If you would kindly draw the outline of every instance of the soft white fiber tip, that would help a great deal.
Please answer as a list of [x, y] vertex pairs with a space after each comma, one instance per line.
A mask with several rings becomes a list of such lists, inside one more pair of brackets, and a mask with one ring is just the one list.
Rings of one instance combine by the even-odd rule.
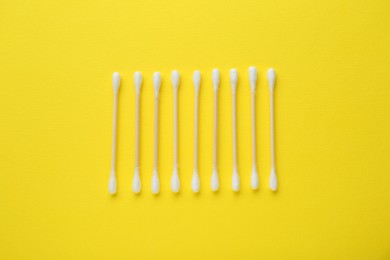
[[276, 191], [278, 187], [277, 179], [276, 174], [276, 173], [275, 169], [271, 169], [270, 182], [269, 181], [270, 188], [272, 191]]
[[176, 89], [174, 90], [178, 89], [179, 84], [180, 76], [179, 72], [175, 70], [173, 70], [171, 76], [172, 83], [173, 89]]
[[214, 70], [213, 68], [212, 75], [212, 79], [214, 90], [217, 91], [219, 87], [220, 79], [220, 73], [219, 69], [215, 68]]
[[232, 187], [233, 191], [237, 191], [235, 192], [239, 191], [240, 187], [240, 182], [238, 172], [239, 171], [235, 170], [233, 172], [232, 183]]
[[178, 172], [179, 171], [175, 170], [174, 169], [173, 174], [171, 181], [171, 188], [172, 192], [177, 193], [180, 191], [180, 181], [179, 177]]
[[194, 171], [192, 179], [192, 190], [194, 193], [198, 193], [200, 189], [200, 181], [199, 176], [197, 171]]
[[199, 92], [201, 80], [201, 75], [200, 71], [196, 70], [195, 72], [194, 70], [193, 78], [195, 90], [197, 92]]
[[153, 80], [155, 95], [157, 97], [159, 96], [159, 92], [161, 84], [161, 76], [160, 72], [155, 72], [153, 75]]
[[118, 72], [114, 72], [112, 77], [113, 81], [113, 87], [114, 91], [118, 91], [120, 84], [120, 74]]
[[212, 191], [216, 192], [217, 191], [219, 190], [219, 179], [217, 170], [213, 170], [211, 181], [211, 187]]
[[257, 190], [259, 186], [259, 180], [258, 173], [256, 167], [253, 167], [251, 177], [251, 187], [253, 190]]
[[109, 184], [108, 187], [109, 193], [114, 194], [116, 194], [117, 188], [117, 184], [116, 177], [113, 175], [111, 175], [109, 180]]
[[158, 175], [157, 170], [155, 170], [153, 171], [152, 182], [152, 193], [154, 194], [158, 194], [160, 190], [160, 186], [159, 179]]
[[141, 184], [139, 172], [139, 168], [135, 169], [133, 180], [132, 187], [132, 191], [137, 194], [138, 193], [140, 193], [141, 189]]
[[252, 67], [249, 67], [248, 71], [249, 73], [249, 77], [251, 90], [253, 93], [256, 89], [256, 87], [258, 75], [257, 70], [254, 66], [250, 66]]
[[230, 72], [230, 78], [232, 90], [234, 93], [236, 90], [238, 78], [238, 73], [236, 69], [231, 69]]
[[276, 77], [276, 73], [274, 69], [272, 68], [270, 68], [267, 72], [268, 81], [269, 83], [269, 87], [271, 91], [274, 90], [275, 83]]
[[143, 81], [141, 72], [138, 72], [138, 71], [134, 73], [134, 82], [137, 95], [138, 93], [139, 95], [140, 91], [142, 85], [142, 81]]

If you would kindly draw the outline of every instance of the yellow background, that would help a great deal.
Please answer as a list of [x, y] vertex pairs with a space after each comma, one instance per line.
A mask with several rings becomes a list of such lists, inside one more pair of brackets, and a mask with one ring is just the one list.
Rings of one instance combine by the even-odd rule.
[[[1, 0], [0, 9], [0, 259], [390, 259], [390, 10], [390, 2], [386, 0], [361, 1], [347, 0], [313, 1], [202, 0], [198, 1], [43, 1]], [[251, 164], [250, 100], [247, 71], [249, 65], [257, 66], [259, 73], [257, 104], [258, 164], [261, 184], [258, 192], [253, 192], [249, 187]], [[172, 169], [173, 132], [172, 93], [169, 74], [173, 68], [181, 72], [179, 124], [181, 195], [172, 195], [169, 186]], [[277, 71], [276, 102], [276, 129], [277, 171], [281, 189], [275, 194], [267, 188], [270, 169], [269, 144], [269, 95], [265, 74], [271, 65]], [[159, 70], [163, 76], [160, 109], [160, 159], [161, 195], [151, 195], [153, 133], [153, 111], [152, 72]], [[112, 198], [107, 191], [111, 154], [112, 96], [111, 75], [115, 71], [121, 72], [118, 143], [118, 195]], [[210, 189], [212, 158], [212, 121], [213, 95], [210, 75], [213, 67], [221, 68], [219, 150], [220, 192], [214, 195]], [[137, 70], [143, 71], [144, 79], [141, 101], [141, 169], [143, 189], [139, 196], [133, 195], [131, 189], [134, 161], [134, 120], [135, 116], [133, 74]], [[195, 196], [190, 189], [193, 161], [193, 95], [192, 74], [195, 69], [201, 70], [203, 77], [200, 98], [200, 161], [201, 193]], [[227, 73], [232, 66], [239, 70], [238, 103], [238, 159], [242, 188], [238, 195], [231, 191], [232, 156], [231, 127], [231, 92]]]

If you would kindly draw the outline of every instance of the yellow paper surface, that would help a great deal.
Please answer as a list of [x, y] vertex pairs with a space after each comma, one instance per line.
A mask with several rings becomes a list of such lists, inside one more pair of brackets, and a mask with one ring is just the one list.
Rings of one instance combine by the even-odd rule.
[[[0, 259], [357, 259], [390, 259], [390, 2], [386, 0], [368, 1], [339, 0], [319, 1], [302, 0], [294, 1], [219, 0], [213, 1], [46, 1], [1, 0], [0, 8]], [[111, 157], [112, 97], [111, 75], [115, 71], [121, 72], [118, 137], [118, 195], [112, 198], [107, 191]], [[210, 188], [213, 134], [213, 95], [210, 72], [215, 66], [221, 69], [219, 151], [220, 193], [213, 194]], [[257, 143], [260, 190], [254, 193], [250, 188], [251, 156], [250, 92], [247, 69], [252, 64], [260, 70], [257, 97]], [[268, 188], [270, 168], [269, 139], [269, 95], [265, 72], [271, 66], [278, 72], [275, 98], [276, 128], [276, 158], [280, 189], [274, 194]], [[144, 74], [141, 99], [141, 167], [142, 193], [137, 196], [131, 193], [134, 159], [135, 94], [132, 74], [138, 70]], [[153, 97], [152, 74], [155, 70], [163, 74], [160, 103], [159, 165], [161, 190], [159, 197], [151, 194], [153, 151]], [[199, 166], [201, 193], [195, 196], [190, 189], [193, 164], [193, 93], [192, 74], [195, 69], [201, 70], [203, 78], [200, 92]], [[173, 195], [170, 189], [173, 160], [173, 94], [169, 74], [173, 68], [181, 72], [179, 95], [179, 168], [182, 186], [180, 195]], [[234, 66], [240, 72], [237, 98], [238, 156], [241, 190], [237, 195], [231, 191], [232, 158], [231, 93], [228, 70]]]

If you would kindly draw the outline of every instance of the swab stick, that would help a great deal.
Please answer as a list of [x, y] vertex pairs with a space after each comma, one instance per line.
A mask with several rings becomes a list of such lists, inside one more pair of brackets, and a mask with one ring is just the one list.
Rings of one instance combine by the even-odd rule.
[[218, 69], [213, 69], [212, 74], [212, 79], [214, 90], [214, 134], [213, 165], [211, 183], [211, 187], [212, 191], [218, 191], [219, 189], [219, 180], [217, 163], [217, 159], [218, 131], [218, 91], [220, 79], [220, 73]]
[[194, 168], [192, 182], [192, 189], [194, 193], [198, 193], [200, 189], [200, 181], [198, 171], [198, 114], [199, 96], [199, 92], [201, 80], [201, 76], [200, 71], [195, 71], [193, 75], [194, 86], [195, 90], [194, 109]]
[[110, 176], [108, 188], [109, 189], [109, 193], [114, 194], [116, 194], [117, 189], [116, 170], [116, 155], [117, 133], [117, 125], [118, 103], [118, 97], [120, 82], [120, 76], [118, 72], [114, 72], [113, 75], [113, 91], [114, 95], [113, 114], [113, 118], [112, 139], [112, 160]]
[[249, 67], [249, 76], [251, 92], [251, 96], [252, 102], [251, 101], [252, 115], [252, 167], [251, 182], [251, 186], [253, 190], [259, 189], [258, 188], [259, 184], [258, 171], [257, 173], [256, 151], [256, 91], [257, 77], [258, 77], [256, 68], [252, 66], [253, 67]]
[[180, 77], [179, 72], [174, 70], [171, 75], [172, 84], [174, 97], [173, 101], [174, 113], [174, 126], [173, 124], [174, 130], [174, 150], [173, 155], [174, 159], [173, 166], [173, 173], [171, 181], [171, 188], [172, 192], [177, 193], [179, 192], [180, 188], [180, 181], [178, 173], [178, 91], [179, 81]]
[[274, 138], [275, 140], [274, 133], [274, 88], [275, 84], [276, 76], [275, 70], [272, 68], [270, 68], [267, 73], [269, 85], [270, 93], [270, 133], [271, 155], [271, 167], [270, 180], [269, 184], [272, 191], [276, 191], [278, 187], [277, 176], [276, 177], [275, 157], [275, 145]]
[[134, 75], [134, 80], [136, 95], [135, 109], [136, 113], [135, 140], [135, 162], [134, 175], [133, 180], [132, 189], [134, 193], [139, 193], [141, 189], [141, 184], [139, 172], [139, 139], [140, 117], [140, 92], [142, 84], [142, 76], [140, 72], [135, 72]]
[[158, 72], [154, 72], [153, 77], [154, 91], [155, 97], [154, 128], [154, 163], [153, 167], [152, 186], [152, 193], [154, 194], [158, 194], [160, 189], [159, 179], [158, 172], [158, 125], [159, 103], [159, 92], [161, 84], [161, 74]]
[[237, 160], [237, 141], [236, 120], [236, 92], [238, 77], [238, 73], [236, 69], [231, 69], [230, 72], [230, 76], [232, 92], [232, 122], [233, 150], [233, 170], [232, 183], [232, 187], [233, 191], [239, 191], [240, 187], [240, 182], [238, 173]]

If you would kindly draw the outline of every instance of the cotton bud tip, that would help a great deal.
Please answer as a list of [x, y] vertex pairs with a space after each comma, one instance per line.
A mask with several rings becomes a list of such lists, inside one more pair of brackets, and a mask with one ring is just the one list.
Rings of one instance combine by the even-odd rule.
[[248, 72], [249, 70], [249, 77], [251, 90], [252, 92], [255, 91], [257, 82], [258, 72], [257, 74], [257, 70], [254, 66], [250, 66], [252, 67], [249, 67]]
[[200, 71], [196, 70], [195, 72], [194, 70], [193, 78], [195, 90], [197, 92], [199, 92], [201, 80], [201, 75]]
[[276, 173], [275, 169], [272, 169], [271, 172], [269, 186], [270, 184], [270, 188], [272, 191], [276, 191], [278, 187], [277, 179], [276, 174]]
[[177, 170], [174, 170], [173, 175], [171, 181], [171, 189], [173, 193], [178, 193], [180, 190], [180, 181], [179, 176]]
[[135, 170], [135, 171], [133, 179], [132, 188], [133, 192], [137, 194], [140, 193], [141, 189], [141, 184], [139, 172], [138, 168], [136, 169]]
[[136, 92], [137, 93], [139, 93], [142, 85], [142, 76], [141, 72], [135, 72], [134, 75], [134, 81]]
[[232, 182], [232, 190], [236, 192], [238, 192], [240, 188], [240, 182], [238, 172], [239, 171], [235, 170], [233, 171]]
[[157, 170], [155, 170], [153, 171], [152, 182], [152, 193], [154, 194], [158, 194], [160, 189], [159, 177], [158, 176]]
[[218, 90], [220, 81], [220, 72], [216, 67], [214, 70], [213, 68], [212, 75], [212, 80], [214, 88], [214, 90]]
[[109, 193], [113, 195], [116, 194], [117, 188], [117, 184], [116, 177], [114, 176], [110, 176], [108, 188], [109, 189]]
[[238, 73], [236, 69], [231, 69], [230, 72], [230, 78], [232, 90], [233, 91], [235, 92], [236, 90], [238, 78]]
[[172, 85], [174, 89], [177, 89], [179, 85], [180, 75], [178, 71], [174, 70], [173, 70], [171, 75]]
[[259, 186], [259, 180], [257, 171], [255, 167], [252, 169], [251, 180], [251, 187], [253, 190], [257, 190]]
[[269, 87], [271, 91], [273, 90], [275, 85], [276, 75], [275, 70], [272, 68], [270, 68], [267, 73], [268, 80], [269, 84]]
[[218, 173], [215, 169], [212, 174], [211, 183], [211, 187], [212, 191], [214, 191], [215, 192], [219, 190], [219, 180]]
[[197, 172], [195, 172], [193, 173], [192, 184], [191, 182], [192, 186], [192, 190], [194, 193], [198, 193], [200, 189], [200, 181], [199, 176]]
[[153, 75], [153, 82], [154, 86], [155, 96], [158, 97], [161, 84], [161, 76], [160, 72], [155, 72]]
[[118, 91], [120, 84], [120, 74], [118, 72], [114, 72], [112, 77], [113, 81], [113, 87], [114, 91]]

